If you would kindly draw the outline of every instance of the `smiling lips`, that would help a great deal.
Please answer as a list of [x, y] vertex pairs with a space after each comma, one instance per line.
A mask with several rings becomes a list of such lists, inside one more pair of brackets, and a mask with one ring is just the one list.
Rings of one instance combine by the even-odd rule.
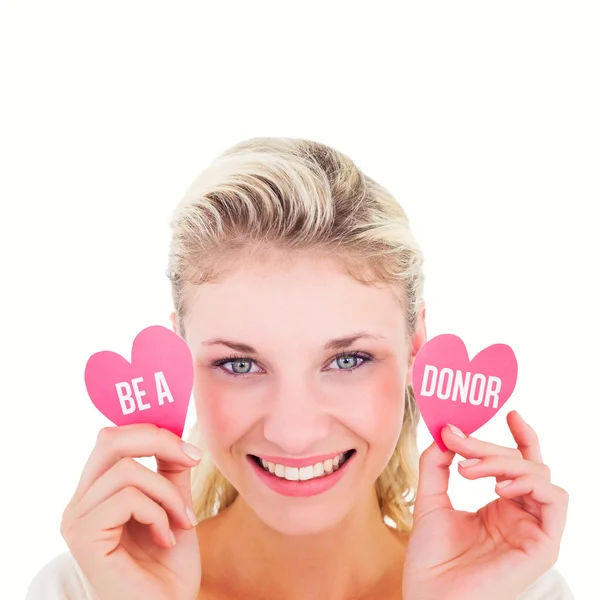
[[341, 468], [356, 454], [354, 449], [334, 455], [325, 455], [304, 459], [291, 459], [280, 457], [260, 457], [248, 455], [251, 464], [258, 475], [271, 489], [283, 495], [290, 496], [312, 496], [323, 492], [331, 488], [347, 470]]
[[326, 455], [305, 459], [287, 459], [276, 457], [261, 457], [259, 461], [264, 470], [278, 477], [291, 481], [304, 481], [325, 475], [331, 474], [341, 466], [342, 466], [352, 451], [348, 451], [333, 455]]

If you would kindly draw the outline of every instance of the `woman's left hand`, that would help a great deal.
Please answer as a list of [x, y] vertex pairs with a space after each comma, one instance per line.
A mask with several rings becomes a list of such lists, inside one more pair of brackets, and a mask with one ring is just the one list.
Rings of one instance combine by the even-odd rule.
[[[515, 410], [507, 414], [507, 421], [518, 448], [509, 448], [482, 441], [473, 437], [460, 437], [447, 425], [442, 432], [442, 439], [448, 450], [443, 454], [435, 442], [421, 454], [419, 482], [414, 511], [414, 522], [404, 564], [403, 600], [514, 600], [530, 584], [550, 568], [556, 561], [565, 524], [568, 502], [567, 491], [551, 483], [549, 468], [543, 463], [537, 435]], [[474, 513], [454, 510], [448, 496], [449, 467], [457, 453], [468, 460], [459, 462], [459, 474], [469, 479], [496, 477], [496, 492], [499, 497]]]

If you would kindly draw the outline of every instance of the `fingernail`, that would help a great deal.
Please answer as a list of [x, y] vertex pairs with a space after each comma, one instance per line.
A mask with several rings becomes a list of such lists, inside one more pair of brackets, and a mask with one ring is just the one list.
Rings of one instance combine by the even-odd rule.
[[478, 463], [482, 459], [476, 458], [473, 458], [464, 460], [458, 462], [459, 465], [463, 467], [468, 467]]
[[182, 448], [185, 454], [186, 454], [192, 459], [197, 461], [201, 459], [202, 455], [202, 451], [195, 446], [191, 444], [186, 442], [182, 442]]
[[501, 488], [502, 488], [510, 484], [514, 480], [504, 480], [506, 481], [499, 482], [496, 487]]
[[176, 538], [172, 530], [169, 530], [171, 543], [174, 546], [177, 542]]
[[456, 435], [461, 438], [466, 439], [467, 436], [457, 427], [451, 424], [447, 424], [452, 433]]
[[187, 507], [186, 508], [186, 512], [190, 522], [194, 527], [198, 525], [198, 521], [195, 514], [191, 508]]

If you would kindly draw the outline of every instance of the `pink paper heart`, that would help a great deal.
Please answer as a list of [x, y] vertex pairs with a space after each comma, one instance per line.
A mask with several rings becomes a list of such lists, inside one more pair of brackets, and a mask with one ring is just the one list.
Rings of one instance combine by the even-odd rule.
[[88, 360], [85, 370], [85, 382], [88, 393], [95, 407], [113, 423], [118, 426], [139, 423], [151, 423], [171, 431], [180, 437], [182, 436], [193, 385], [193, 360], [187, 343], [176, 333], [162, 326], [150, 326], [139, 333], [133, 342], [131, 363], [115, 352], [103, 351], [93, 354]]
[[413, 389], [423, 419], [439, 448], [444, 452], [446, 448], [441, 438], [441, 430], [447, 424], [453, 424], [469, 435], [489, 421], [502, 407], [511, 395], [516, 385], [518, 367], [514, 351], [507, 344], [495, 344], [487, 347], [470, 360], [464, 343], [459, 336], [449, 334], [441, 334], [425, 343], [416, 355], [413, 367]]

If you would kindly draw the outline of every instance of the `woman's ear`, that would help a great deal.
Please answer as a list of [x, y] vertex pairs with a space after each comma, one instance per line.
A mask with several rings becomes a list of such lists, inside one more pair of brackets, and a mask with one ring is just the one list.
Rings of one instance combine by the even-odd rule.
[[406, 385], [412, 385], [412, 374], [415, 357], [421, 348], [427, 341], [426, 322], [426, 307], [424, 303], [419, 311], [415, 333], [412, 339], [411, 356], [410, 354]]

